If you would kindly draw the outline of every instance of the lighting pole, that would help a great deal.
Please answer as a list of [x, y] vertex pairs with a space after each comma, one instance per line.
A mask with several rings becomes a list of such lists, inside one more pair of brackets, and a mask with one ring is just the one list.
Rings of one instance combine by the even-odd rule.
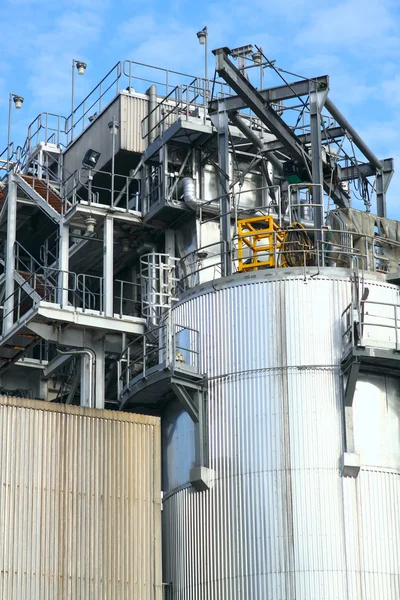
[[205, 103], [207, 102], [208, 96], [209, 87], [208, 74], [208, 29], [206, 25], [201, 31], [197, 32], [197, 36], [200, 44], [205, 46], [205, 55]]
[[87, 65], [87, 64], [79, 60], [72, 59], [72, 82], [71, 105], [71, 141], [73, 140], [74, 132], [74, 100], [75, 78], [75, 66], [79, 75], [84, 75]]
[[115, 148], [116, 136], [118, 133], [120, 125], [118, 121], [116, 121], [114, 115], [111, 120], [108, 124], [109, 129], [112, 136], [112, 163], [111, 170], [112, 168], [111, 175], [111, 206], [115, 205], [114, 204], [114, 200], [115, 166]]
[[10, 93], [9, 96], [9, 101], [8, 124], [8, 135], [7, 158], [7, 168], [9, 169], [12, 156], [10, 156], [11, 133], [12, 115], [12, 102], [14, 102], [16, 109], [20, 109], [24, 100], [22, 96], [16, 94]]

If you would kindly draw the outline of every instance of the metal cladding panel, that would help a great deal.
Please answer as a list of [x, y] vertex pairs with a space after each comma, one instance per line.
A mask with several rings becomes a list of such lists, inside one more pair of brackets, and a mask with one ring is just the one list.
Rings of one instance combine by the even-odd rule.
[[[79, 169], [82, 169], [82, 160], [87, 150], [92, 149], [100, 152], [100, 156], [96, 166], [96, 170], [100, 170], [112, 158], [112, 138], [108, 125], [113, 118], [119, 122], [121, 118], [121, 101], [122, 95], [118, 95], [90, 125], [87, 129], [68, 146], [63, 155], [64, 180], [66, 180]], [[115, 141], [115, 151], [117, 154], [121, 147], [121, 135], [117, 135]], [[81, 180], [85, 182], [85, 178], [82, 174]], [[75, 135], [78, 136], [78, 130]]]
[[0, 540], [0, 598], [37, 600], [107, 598], [162, 600], [161, 580], [160, 483], [159, 479], [160, 459], [159, 420], [153, 417], [59, 405], [53, 405], [43, 402], [0, 397], [0, 521], [2, 525]]
[[[190, 436], [181, 429], [163, 443], [164, 460], [171, 470], [181, 466], [179, 483], [184, 489], [167, 488], [164, 510], [165, 578], [174, 584], [173, 599], [188, 600], [262, 598], [266, 600], [341, 600], [348, 597], [354, 600], [383, 597], [388, 600], [398, 600], [398, 566], [378, 563], [382, 569], [369, 570], [369, 589], [360, 557], [377, 534], [379, 520], [386, 533], [379, 533], [391, 547], [392, 556], [400, 555], [399, 537], [392, 538], [388, 522], [374, 516], [379, 507], [368, 497], [368, 485], [363, 471], [358, 482], [340, 477], [340, 460], [344, 451], [343, 388], [340, 366], [342, 347], [342, 313], [351, 298], [350, 274], [330, 278], [322, 275], [305, 278], [299, 271], [297, 276], [277, 275], [252, 281], [234, 280], [201, 290], [179, 304], [173, 311], [175, 323], [200, 329], [202, 342], [202, 369], [209, 377], [208, 394], [210, 466], [215, 472], [214, 487], [207, 492], [197, 493], [188, 485], [189, 469], [179, 457], [187, 451]], [[369, 283], [370, 300], [396, 301], [399, 292], [396, 287], [373, 278]], [[398, 478], [393, 482], [392, 487], [375, 482], [385, 497], [382, 502], [398, 529], [398, 518], [394, 513], [400, 491]], [[381, 581], [392, 581], [392, 587], [382, 596], [377, 592]], [[360, 500], [370, 509], [361, 517]], [[390, 477], [385, 471], [378, 477]]]
[[[121, 149], [137, 153], [143, 153], [148, 145], [148, 140], [142, 138], [143, 130], [142, 121], [148, 116], [149, 104], [148, 96], [140, 94], [131, 95], [129, 94], [120, 94], [121, 108]], [[155, 111], [156, 122], [158, 122], [163, 118], [162, 128], [166, 129], [177, 120], [178, 116], [173, 109], [174, 105], [165, 105], [164, 110], [170, 113], [166, 117], [161, 114], [161, 108]], [[157, 137], [161, 132], [160, 127], [157, 127], [154, 133]], [[145, 134], [148, 127], [147, 119], [143, 126]], [[159, 104], [162, 100], [159, 96], [158, 100]]]
[[139, 153], [143, 153], [147, 146], [147, 141], [142, 138], [142, 121], [148, 116], [148, 107], [149, 103], [148, 96], [142, 95], [133, 96], [127, 95], [121, 95], [121, 149]]

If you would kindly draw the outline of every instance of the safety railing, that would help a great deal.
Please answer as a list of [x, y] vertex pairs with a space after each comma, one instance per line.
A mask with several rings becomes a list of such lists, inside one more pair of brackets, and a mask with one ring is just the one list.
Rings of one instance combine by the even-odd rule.
[[46, 269], [45, 273], [35, 273], [27, 274], [24, 278], [24, 282], [14, 287], [13, 293], [6, 297], [3, 302], [3, 308], [9, 305], [13, 305], [8, 311], [3, 309], [3, 321], [11, 314], [13, 315], [13, 322], [18, 323], [24, 315], [33, 308], [37, 307], [40, 302], [44, 301], [52, 303], [57, 303], [58, 299], [58, 294], [62, 287], [53, 285], [53, 281], [56, 277], [58, 281], [61, 275], [66, 275], [62, 279], [68, 282], [67, 287], [63, 288], [68, 292], [74, 293], [76, 289], [76, 277], [74, 273], [69, 272], [56, 269]]
[[143, 314], [148, 318], [154, 320], [158, 320], [164, 312], [170, 308], [173, 302], [177, 300], [176, 294], [178, 279], [176, 269], [179, 259], [166, 254], [153, 252], [140, 257], [140, 267], [142, 287], [141, 289], [142, 309]]
[[[95, 204], [103, 206], [115, 206], [127, 210], [140, 211], [140, 198], [136, 180], [125, 175], [115, 174], [105, 171], [90, 169], [79, 169], [65, 178], [62, 185], [65, 208], [65, 213], [77, 204]], [[114, 185], [110, 185], [113, 177]]]
[[342, 313], [343, 327], [342, 341], [345, 354], [351, 347], [362, 347], [369, 346], [400, 351], [400, 335], [399, 331], [400, 321], [400, 305], [396, 304], [370, 300], [361, 300], [358, 306], [351, 302]]
[[29, 153], [42, 142], [46, 143], [50, 143], [61, 147], [65, 147], [67, 142], [66, 135], [66, 118], [63, 116], [51, 113], [40, 113], [28, 127], [28, 134], [26, 139], [27, 143], [26, 149]]
[[81, 308], [83, 311], [90, 310], [96, 311], [102, 313], [104, 312], [104, 278], [101, 276], [89, 275], [84, 273], [76, 274], [76, 290], [78, 293], [74, 295], [74, 306], [77, 308]]
[[[23, 255], [20, 249], [16, 254], [16, 270], [24, 280], [20, 284], [14, 285], [14, 292], [4, 300], [3, 305], [11, 308], [3, 314], [3, 318], [13, 313], [13, 322], [18, 322], [32, 307], [36, 307], [40, 302], [45, 301], [59, 305], [65, 292], [68, 299], [68, 305], [82, 311], [92, 311], [104, 314], [104, 277], [73, 272], [40, 265], [30, 254]], [[114, 280], [114, 311], [121, 319], [125, 316], [139, 316], [140, 312], [139, 301], [139, 285], [124, 280]], [[16, 250], [20, 247], [17, 242]]]
[[[258, 252], [258, 261], [271, 264], [268, 268], [301, 267], [305, 270], [310, 266], [321, 268], [325, 266], [351, 268], [356, 264], [364, 271], [382, 272], [382, 264], [385, 259], [384, 248], [394, 248], [400, 255], [400, 243], [394, 240], [353, 232], [346, 231], [343, 237], [346, 243], [341, 242], [343, 231], [326, 228], [318, 229], [295, 224], [284, 229], [272, 232], [269, 247]], [[178, 268], [179, 288], [181, 292], [206, 282], [216, 280], [222, 276], [225, 264], [230, 263], [232, 274], [245, 270], [247, 259], [249, 264], [249, 270], [257, 270], [264, 265], [251, 265], [252, 257], [250, 248], [247, 255], [238, 256], [237, 236], [234, 236], [230, 248], [226, 242], [219, 241], [201, 246], [196, 250], [188, 253], [179, 260]], [[242, 265], [239, 269], [239, 260]], [[381, 252], [377, 253], [377, 247]]]
[[198, 330], [186, 326], [170, 323], [169, 319], [162, 324], [147, 331], [144, 335], [130, 343], [121, 355], [118, 365], [118, 391], [119, 397], [122, 392], [139, 379], [146, 378], [156, 371], [162, 369], [169, 369], [173, 372], [177, 371], [188, 374], [200, 375], [200, 335]]
[[150, 85], [157, 85], [159, 95], [168, 95], [173, 88], [184, 80], [191, 81], [195, 76], [129, 60], [117, 62], [95, 87], [81, 102], [67, 118], [65, 130], [69, 143], [90, 124], [89, 118], [98, 115], [108, 103], [112, 101], [121, 90], [131, 93], [137, 92], [144, 93]]
[[[206, 115], [204, 98], [206, 97], [207, 89], [204, 85], [204, 80], [196, 78], [186, 84], [180, 84], [173, 88], [142, 121], [141, 125], [142, 129], [142, 138], [146, 139], [152, 134], [156, 137], [162, 134], [171, 123], [179, 118], [187, 119], [192, 116], [201, 117], [204, 123], [206, 122]], [[200, 113], [199, 109], [202, 109]]]
[[41, 263], [45, 266], [54, 266], [57, 264], [59, 255], [59, 243], [60, 237], [59, 230], [55, 230], [51, 235], [46, 238], [44, 242], [40, 248], [40, 255], [39, 253]]
[[[315, 211], [319, 210], [323, 219], [324, 203], [324, 192], [322, 184], [304, 183], [300, 183], [298, 184], [290, 184], [288, 187], [288, 214], [290, 223], [306, 221], [311, 223], [314, 219]], [[320, 202], [314, 202], [314, 196], [319, 192], [321, 200]]]
[[114, 281], [114, 313], [119, 315], [121, 319], [122, 315], [129, 316], [141, 316], [141, 305], [140, 298], [141, 286], [142, 285], [118, 279]]

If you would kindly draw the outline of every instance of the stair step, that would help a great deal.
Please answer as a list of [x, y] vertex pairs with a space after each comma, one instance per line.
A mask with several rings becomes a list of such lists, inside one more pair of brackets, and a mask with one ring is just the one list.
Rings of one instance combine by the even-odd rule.
[[22, 178], [57, 212], [61, 215], [62, 209], [62, 203], [61, 199], [54, 190], [53, 190], [42, 180], [33, 177], [29, 175], [22, 175]]

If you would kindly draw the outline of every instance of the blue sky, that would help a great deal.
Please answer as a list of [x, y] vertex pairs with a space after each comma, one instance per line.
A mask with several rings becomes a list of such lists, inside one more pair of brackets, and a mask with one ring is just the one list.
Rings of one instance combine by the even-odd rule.
[[[71, 58], [83, 60], [89, 65], [84, 77], [76, 78], [76, 102], [80, 101], [118, 60], [128, 59], [145, 62], [194, 74], [203, 75], [203, 48], [198, 45], [196, 31], [208, 24], [210, 49], [222, 46], [234, 47], [250, 43], [261, 45], [268, 58], [276, 60], [279, 66], [307, 76], [329, 74], [331, 78], [331, 97], [380, 158], [392, 157], [400, 164], [398, 141], [400, 126], [400, 3], [396, 0], [349, 0], [321, 3], [314, 0], [254, 0], [250, 3], [236, 0], [214, 2], [209, 0], [197, 3], [185, 0], [168, 0], [152, 2], [97, 0], [2, 0], [2, 34], [0, 38], [0, 114], [1, 150], [7, 145], [8, 92], [21, 94], [25, 99], [22, 111], [13, 111], [13, 136], [19, 143], [23, 142], [28, 124], [42, 111], [69, 115], [71, 99]], [[389, 192], [388, 208], [389, 216], [400, 216], [397, 199], [400, 189], [400, 175], [396, 174]], [[210, 53], [210, 75], [213, 70], [213, 57]]]

